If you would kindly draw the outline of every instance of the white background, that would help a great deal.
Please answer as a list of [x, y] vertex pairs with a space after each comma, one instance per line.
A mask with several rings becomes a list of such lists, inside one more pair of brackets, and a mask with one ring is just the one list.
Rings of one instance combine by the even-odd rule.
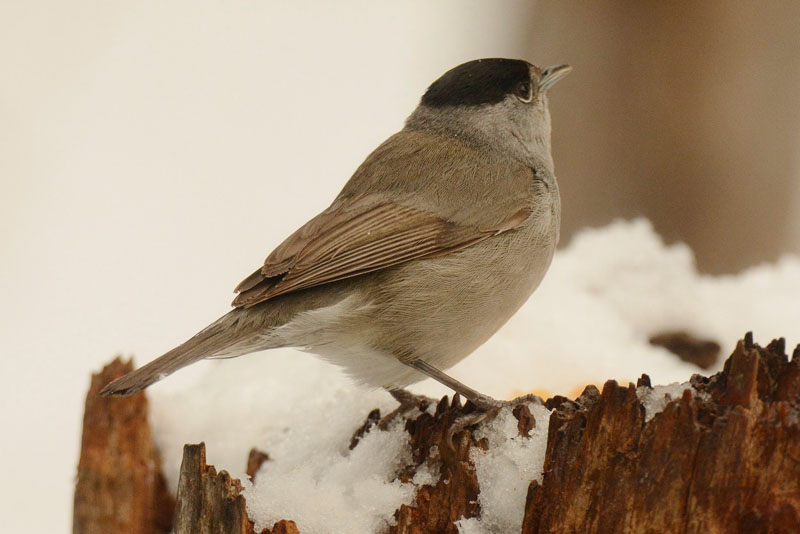
[[456, 1], [384, 3], [230, 2], [82, 2], [4, 2], [0, 8], [0, 252], [0, 374], [2, 378], [0, 510], [6, 532], [65, 532], [69, 530], [82, 409], [90, 374], [117, 353], [136, 355], [139, 364], [172, 347], [227, 310], [233, 287], [290, 231], [325, 207], [364, 157], [383, 139], [400, 128], [428, 84], [450, 67], [475, 57], [526, 57], [514, 39], [531, 4]]

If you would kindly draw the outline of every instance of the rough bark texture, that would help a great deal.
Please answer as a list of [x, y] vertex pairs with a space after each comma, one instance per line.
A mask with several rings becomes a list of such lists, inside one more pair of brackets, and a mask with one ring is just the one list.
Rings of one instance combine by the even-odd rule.
[[185, 445], [179, 478], [175, 519], [175, 534], [194, 534], [198, 533], [219, 534], [247, 534], [253, 531], [247, 516], [245, 499], [241, 494], [242, 486], [239, 480], [231, 478], [227, 472], [223, 471], [218, 474], [214, 467], [206, 465], [205, 444]]
[[86, 398], [81, 451], [74, 499], [73, 532], [77, 534], [104, 534], [112, 532], [124, 532], [130, 534], [153, 534], [170, 532], [174, 502], [166, 491], [159, 459], [153, 444], [147, 416], [148, 404], [144, 394], [139, 394], [126, 398], [109, 398], [97, 396], [97, 392], [110, 381], [134, 370], [131, 361], [123, 363], [118, 357], [92, 378], [90, 388]]
[[774, 342], [765, 349], [753, 344], [749, 334], [727, 361], [722, 372], [710, 378], [695, 376], [692, 381], [699, 394], [693, 396], [689, 390], [645, 424], [644, 411], [636, 396], [636, 388], [607, 381], [600, 396], [590, 392], [575, 403], [562, 399], [553, 403], [542, 486], [532, 481], [528, 492], [523, 534], [594, 533], [696, 533], [787, 534], [800, 532], [800, 350], [788, 362], [782, 340]]
[[[254, 534], [253, 524], [247, 516], [245, 497], [241, 494], [242, 486], [240, 481], [231, 477], [226, 471], [217, 472], [213, 466], [207, 465], [204, 442], [196, 445], [185, 445], [179, 478], [174, 533], [179, 534]], [[259, 534], [299, 534], [294, 521], [279, 521], [270, 529], [264, 529]]]
[[419, 534], [436, 533], [457, 534], [458, 530], [454, 523], [460, 519], [474, 517], [480, 512], [477, 500], [479, 488], [474, 468], [469, 459], [471, 447], [477, 445], [468, 430], [454, 436], [452, 447], [446, 443], [447, 432], [454, 420], [463, 410], [457, 399], [452, 406], [446, 396], [438, 404], [434, 415], [424, 412], [415, 419], [408, 419], [405, 429], [410, 433], [413, 462], [398, 478], [406, 483], [423, 463], [437, 463], [440, 475], [436, 484], [422, 486], [418, 491], [415, 504], [411, 506], [404, 505], [395, 513], [396, 525], [389, 530], [389, 534]]
[[[397, 478], [404, 482], [409, 481], [423, 464], [427, 464], [439, 473], [437, 483], [419, 487], [415, 501], [411, 506], [403, 505], [395, 513], [396, 525], [387, 530], [389, 534], [457, 534], [459, 530], [455, 523], [461, 519], [481, 516], [478, 498], [480, 489], [475, 470], [470, 457], [474, 446], [486, 451], [488, 446], [485, 440], [476, 441], [469, 429], [457, 433], [452, 438], [452, 443], [448, 442], [448, 432], [456, 419], [472, 413], [473, 405], [462, 406], [456, 396], [450, 404], [447, 396], [439, 401], [433, 416], [425, 412], [425, 406], [421, 406], [423, 413], [416, 418], [407, 420], [405, 429], [410, 433], [413, 462]], [[513, 414], [517, 418], [519, 435], [526, 436], [535, 425], [535, 420], [526, 404], [520, 404], [513, 409]]]

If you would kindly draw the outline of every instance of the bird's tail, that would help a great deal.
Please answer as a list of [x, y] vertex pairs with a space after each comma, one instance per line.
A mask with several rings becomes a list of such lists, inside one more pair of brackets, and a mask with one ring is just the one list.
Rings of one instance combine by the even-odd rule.
[[195, 335], [184, 343], [138, 369], [111, 382], [98, 393], [104, 396], [127, 396], [138, 392], [178, 370], [199, 360], [221, 353], [241, 339], [241, 334], [237, 332], [238, 321], [235, 315], [239, 310], [233, 310]]

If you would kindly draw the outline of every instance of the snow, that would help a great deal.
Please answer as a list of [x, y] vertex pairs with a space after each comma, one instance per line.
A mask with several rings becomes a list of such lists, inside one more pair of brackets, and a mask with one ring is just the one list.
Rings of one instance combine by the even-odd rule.
[[344, 440], [337, 440], [338, 448], [319, 443], [312, 455], [304, 447], [291, 451], [281, 448], [274, 461], [265, 463], [256, 478], [254, 486], [246, 490], [250, 516], [255, 520], [256, 531], [272, 526], [279, 519], [294, 518], [301, 532], [332, 533], [342, 532], [340, 525], [346, 525], [349, 532], [379, 532], [387, 526], [394, 511], [402, 504], [410, 504], [416, 492], [414, 485], [393, 481], [394, 475], [411, 458], [407, 434], [399, 420], [391, 431], [375, 431], [367, 433], [352, 452], [340, 447], [347, 442], [347, 434], [339, 435]]
[[637, 388], [637, 397], [643, 405], [645, 409], [645, 422], [650, 421], [656, 414], [661, 412], [670, 401], [680, 398], [685, 390], [690, 390], [694, 391], [689, 382], [679, 383], [676, 382], [668, 385], [656, 386], [651, 388], [642, 386]]
[[439, 452], [438, 447], [434, 445], [429, 449], [429, 460], [419, 465], [411, 481], [417, 486], [428, 485], [433, 485], [437, 483], [440, 477], [440, 471], [438, 463], [435, 462], [439, 457]]
[[550, 411], [543, 406], [529, 403], [528, 406], [536, 422], [535, 428], [531, 430], [528, 437], [518, 436], [517, 421], [510, 408], [503, 409], [494, 421], [476, 431], [476, 439], [488, 438], [489, 450], [473, 449], [472, 456], [481, 490], [479, 497], [481, 508], [481, 518], [462, 519], [459, 524], [461, 534], [488, 532], [495, 533], [520, 532], [527, 490], [531, 480], [541, 481], [547, 441]]
[[[787, 257], [772, 265], [758, 266], [735, 276], [716, 277], [697, 275], [690, 249], [680, 244], [665, 246], [646, 220], [619, 221], [605, 228], [585, 230], [557, 254], [544, 283], [518, 314], [496, 336], [449, 373], [470, 386], [498, 398], [510, 398], [532, 390], [576, 396], [585, 385], [612, 378], [626, 384], [646, 371], [657, 386], [651, 391], [637, 390], [649, 419], [690, 386], [685, 381], [700, 369], [647, 342], [651, 335], [668, 330], [683, 330], [721, 343], [723, 360], [746, 330], [754, 329], [757, 341], [764, 343], [779, 335], [789, 336], [788, 347], [796, 343], [800, 334], [800, 258]], [[393, 512], [402, 504], [412, 504], [418, 487], [438, 479], [437, 465], [426, 465], [409, 484], [393, 480], [396, 472], [409, 459], [408, 437], [399, 424], [387, 430], [371, 429], [353, 451], [347, 450], [352, 436], [375, 406], [385, 415], [397, 405], [387, 393], [356, 387], [334, 366], [297, 351], [279, 350], [230, 360], [205, 362], [175, 375], [151, 389], [153, 432], [164, 457], [169, 486], [175, 490], [183, 443], [206, 441], [208, 462], [244, 480], [246, 457], [251, 446], [267, 452], [271, 459], [263, 465], [253, 485], [245, 484], [248, 510], [259, 529], [282, 519], [294, 519], [302, 532], [379, 532], [393, 521]], [[476, 450], [472, 456], [481, 488], [482, 517], [459, 521], [461, 534], [483, 534], [519, 531], [529, 480], [540, 479], [546, 444], [548, 413], [543, 406], [529, 405], [537, 424], [530, 437], [517, 437], [516, 420], [508, 409], [480, 430], [479, 436], [489, 439], [489, 451]], [[411, 389], [437, 397], [450, 391], [428, 380]]]
[[245, 481], [244, 470], [249, 449], [254, 446], [271, 456], [257, 474], [254, 484], [244, 483], [250, 517], [256, 521], [256, 532], [280, 519], [293, 519], [302, 532], [340, 532], [339, 526], [346, 525], [351, 532], [379, 532], [401, 504], [410, 503], [415, 495], [414, 485], [391, 482], [396, 471], [410, 461], [408, 436], [399, 423], [386, 431], [373, 431], [366, 434], [353, 451], [348, 450], [351, 437], [373, 407], [380, 407], [385, 414], [395, 408], [393, 400], [386, 393], [357, 390], [327, 365], [294, 351], [280, 350], [273, 353], [226, 361], [210, 366], [209, 372], [179, 391], [153, 396], [153, 423], [157, 444], [164, 455], [171, 486], [175, 488], [182, 453], [176, 443], [206, 441], [208, 462]]

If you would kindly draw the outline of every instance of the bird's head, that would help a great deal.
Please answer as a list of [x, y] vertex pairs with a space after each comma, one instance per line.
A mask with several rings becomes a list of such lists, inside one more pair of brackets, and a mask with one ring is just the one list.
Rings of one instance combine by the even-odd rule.
[[494, 58], [474, 60], [451, 69], [430, 85], [417, 108], [406, 123], [406, 128], [429, 130], [456, 137], [525, 159], [550, 157], [550, 120], [547, 97], [548, 90], [559, 80], [572, 70], [567, 64], [542, 69], [523, 60]]

